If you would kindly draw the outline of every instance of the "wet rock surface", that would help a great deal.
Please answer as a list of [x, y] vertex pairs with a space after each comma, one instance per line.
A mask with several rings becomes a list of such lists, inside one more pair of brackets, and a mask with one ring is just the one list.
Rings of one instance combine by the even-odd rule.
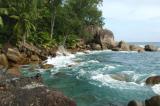
[[42, 82], [43, 82], [40, 74], [35, 75], [37, 76], [29, 77], [15, 77], [10, 75], [6, 75], [5, 77], [1, 79], [0, 84], [0, 106], [76, 106], [76, 103], [70, 99], [65, 96], [61, 93], [55, 90], [51, 90], [42, 84]]
[[133, 100], [134, 101], [130, 101], [128, 104], [128, 106], [146, 106], [141, 102], [137, 101]]
[[160, 106], [160, 96], [158, 95], [156, 96], [154, 96], [149, 99], [145, 100], [144, 102], [142, 101], [136, 101], [134, 100], [129, 102], [128, 105], [129, 106]]
[[156, 46], [152, 45], [146, 45], [145, 48], [146, 51], [158, 51], [158, 48]]
[[160, 82], [160, 76], [153, 76], [146, 79], [146, 84], [148, 85], [152, 85], [159, 84]]
[[153, 96], [153, 97], [145, 101], [146, 106], [160, 106], [160, 96], [156, 95], [158, 96]]
[[118, 45], [119, 48], [121, 48], [121, 50], [125, 51], [129, 51], [130, 49], [129, 44], [125, 43], [127, 42], [121, 41], [120, 41]]

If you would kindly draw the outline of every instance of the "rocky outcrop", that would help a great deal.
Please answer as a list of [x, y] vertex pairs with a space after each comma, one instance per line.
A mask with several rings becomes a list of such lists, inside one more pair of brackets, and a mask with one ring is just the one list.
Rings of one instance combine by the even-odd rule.
[[160, 106], [160, 96], [156, 95], [158, 96], [154, 96], [149, 99], [144, 101], [145, 102], [141, 101], [140, 103], [140, 101], [136, 101], [134, 100], [129, 102], [128, 105], [129, 106]]
[[137, 101], [133, 100], [134, 101], [130, 101], [128, 104], [128, 106], [146, 106], [141, 102]]
[[90, 45], [92, 50], [102, 50], [101, 46], [102, 45], [93, 43], [91, 44]]
[[89, 26], [87, 29], [87, 33], [88, 31], [91, 35], [92, 36], [93, 36], [91, 40], [91, 43], [100, 44], [101, 45], [101, 49], [110, 49], [114, 47], [115, 45], [114, 37], [113, 32], [107, 29], [105, 29], [95, 26]]
[[19, 66], [15, 67], [12, 67], [7, 70], [7, 73], [10, 74], [14, 75], [15, 76], [20, 76], [21, 75], [20, 68]]
[[118, 45], [119, 48], [124, 51], [129, 51], [130, 49], [129, 44], [128, 44], [125, 42], [124, 41], [120, 41]]
[[40, 67], [44, 69], [49, 69], [55, 67], [51, 64], [41, 64]]
[[5, 54], [1, 54], [0, 57], [0, 69], [7, 69], [9, 65], [8, 60]]
[[145, 51], [158, 51], [158, 48], [156, 46], [152, 45], [146, 45], [145, 47]]
[[16, 78], [9, 76], [9, 79], [5, 79], [1, 80], [0, 85], [0, 106], [76, 106], [76, 103], [70, 99], [65, 96], [61, 93], [57, 91], [48, 89], [47, 87], [42, 84], [42, 79], [40, 75], [40, 74], [35, 75], [37, 76], [31, 77], [22, 77]]
[[101, 43], [103, 48], [107, 48], [110, 49], [116, 46], [115, 45], [115, 44], [113, 32], [107, 29], [103, 29], [98, 33], [101, 35], [99, 35]]
[[114, 47], [116, 48], [112, 48], [112, 51], [122, 51], [122, 49], [118, 47]]
[[41, 59], [36, 55], [31, 55], [31, 61], [41, 61]]
[[130, 50], [133, 51], [144, 52], [144, 48], [134, 45], [130, 45]]
[[8, 59], [9, 60], [13, 62], [18, 63], [21, 61], [22, 57], [20, 53], [17, 49], [8, 48], [7, 54], [6, 55]]
[[160, 106], [160, 96], [155, 96], [151, 98], [147, 100], [145, 100], [145, 102], [146, 106]]
[[160, 76], [153, 76], [146, 79], [146, 84], [148, 85], [152, 85], [159, 84], [160, 82]]
[[18, 47], [19, 51], [24, 53], [29, 57], [33, 56], [31, 55], [36, 55], [37, 56], [42, 60], [46, 60], [47, 58], [47, 56], [52, 55], [52, 56], [55, 55], [50, 49], [41, 48], [41, 49], [37, 47], [32, 44], [19, 42]]

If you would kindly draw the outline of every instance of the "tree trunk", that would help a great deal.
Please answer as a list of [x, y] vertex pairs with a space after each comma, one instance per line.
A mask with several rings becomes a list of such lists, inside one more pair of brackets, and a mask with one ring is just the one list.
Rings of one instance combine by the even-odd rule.
[[54, 30], [55, 19], [56, 11], [54, 5], [54, 0], [52, 0], [51, 3], [52, 8], [53, 12], [52, 10], [51, 23], [51, 36], [50, 34], [51, 40], [53, 38]]
[[52, 13], [51, 26], [51, 37], [50, 35], [51, 39], [53, 38], [54, 30], [55, 21], [55, 17], [56, 11], [54, 11], [53, 15]]
[[26, 34], [24, 34], [22, 38], [23, 43], [25, 44], [26, 42]]

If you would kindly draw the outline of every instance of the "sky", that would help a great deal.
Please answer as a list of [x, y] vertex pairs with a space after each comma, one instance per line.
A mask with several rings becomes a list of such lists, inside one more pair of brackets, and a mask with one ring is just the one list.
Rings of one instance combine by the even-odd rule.
[[105, 28], [112, 30], [115, 36], [115, 38], [117, 41], [124, 40], [130, 42], [160, 42], [160, 0], [103, 0], [103, 4], [101, 8], [103, 13], [103, 17], [105, 18]]

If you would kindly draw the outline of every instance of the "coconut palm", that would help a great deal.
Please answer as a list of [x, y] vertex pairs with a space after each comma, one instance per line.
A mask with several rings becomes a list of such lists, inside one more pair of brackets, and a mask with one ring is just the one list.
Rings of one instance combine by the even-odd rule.
[[[15, 20], [16, 22], [13, 28], [14, 33], [18, 39], [20, 39], [24, 41], [22, 42], [26, 42], [26, 38], [30, 36], [31, 35], [31, 31], [35, 31], [36, 29], [34, 23], [33, 25], [34, 19], [35, 21], [38, 15], [37, 12], [38, 3], [41, 3], [40, 0], [20, 0], [21, 1], [17, 0], [1, 0], [1, 4], [2, 4], [4, 5], [0, 6], [4, 8], [0, 8], [0, 14], [7, 15], [8, 15], [9, 18]], [[0, 19], [0, 25], [3, 26], [3, 20], [1, 16]], [[41, 0], [42, 1], [44, 0]]]

